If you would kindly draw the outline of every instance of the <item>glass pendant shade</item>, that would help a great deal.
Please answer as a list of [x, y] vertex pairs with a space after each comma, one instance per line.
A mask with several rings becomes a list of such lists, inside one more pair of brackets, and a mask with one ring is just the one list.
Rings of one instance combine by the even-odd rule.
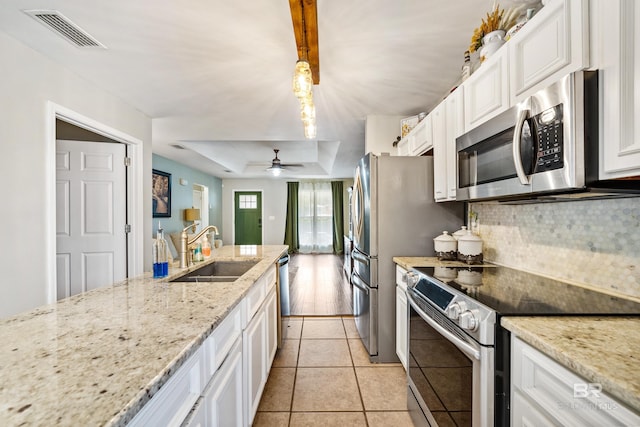
[[317, 130], [315, 120], [311, 121], [305, 121], [304, 124], [304, 130], [305, 138], [310, 139], [315, 138], [316, 136]]
[[296, 64], [293, 79], [293, 90], [295, 97], [302, 98], [309, 95], [311, 92], [313, 83], [312, 80], [311, 72], [308, 61], [300, 60]]
[[[301, 118], [303, 122], [314, 121], [315, 121], [316, 116], [316, 112], [315, 107], [312, 101], [304, 102], [301, 99]], [[306, 97], [305, 100], [307, 99]]]
[[282, 168], [271, 168], [270, 171], [271, 172], [273, 176], [280, 176], [282, 170], [280, 169]]

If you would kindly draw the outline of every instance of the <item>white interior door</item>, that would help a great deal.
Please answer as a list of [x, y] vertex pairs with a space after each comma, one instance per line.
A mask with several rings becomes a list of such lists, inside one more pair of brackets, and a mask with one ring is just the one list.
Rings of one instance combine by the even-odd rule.
[[198, 184], [193, 184], [193, 207], [200, 209], [200, 221], [198, 227], [197, 225], [196, 233], [200, 232], [204, 226], [209, 226], [209, 212], [208, 191], [208, 187]]
[[56, 242], [57, 298], [59, 299], [120, 281], [126, 278], [127, 249], [125, 228], [126, 222], [126, 169], [125, 164], [126, 144], [112, 143], [56, 140]]

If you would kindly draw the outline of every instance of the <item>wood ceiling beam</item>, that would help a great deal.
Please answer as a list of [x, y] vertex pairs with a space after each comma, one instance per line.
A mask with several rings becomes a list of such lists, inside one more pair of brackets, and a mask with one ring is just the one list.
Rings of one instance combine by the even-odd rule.
[[293, 27], [296, 43], [298, 55], [298, 59], [305, 59], [309, 62], [312, 74], [313, 83], [316, 85], [320, 83], [319, 60], [318, 35], [317, 16], [317, 5], [316, 0], [289, 0]]

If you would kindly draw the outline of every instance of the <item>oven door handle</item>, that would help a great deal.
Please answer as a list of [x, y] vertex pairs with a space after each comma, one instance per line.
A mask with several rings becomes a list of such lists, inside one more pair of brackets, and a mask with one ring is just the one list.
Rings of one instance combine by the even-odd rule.
[[445, 329], [418, 307], [414, 302], [410, 293], [407, 293], [408, 299], [412, 307], [420, 316], [426, 322], [439, 333], [442, 335], [464, 353], [470, 357], [472, 357], [479, 361], [481, 360], [480, 351], [474, 348], [469, 344], [461, 340], [450, 332]]
[[522, 138], [522, 132], [524, 124], [528, 117], [530, 112], [529, 108], [521, 108], [518, 112], [517, 120], [513, 136], [513, 142], [512, 147], [514, 164], [517, 176], [522, 185], [530, 185], [531, 183], [530, 179], [525, 172], [522, 162], [521, 150]]

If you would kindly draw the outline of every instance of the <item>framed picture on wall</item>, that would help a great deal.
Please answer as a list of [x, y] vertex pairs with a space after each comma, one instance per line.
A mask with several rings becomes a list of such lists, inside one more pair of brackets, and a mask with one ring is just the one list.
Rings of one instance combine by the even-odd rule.
[[152, 172], [152, 195], [153, 199], [152, 206], [153, 217], [171, 217], [171, 174], [154, 169]]

